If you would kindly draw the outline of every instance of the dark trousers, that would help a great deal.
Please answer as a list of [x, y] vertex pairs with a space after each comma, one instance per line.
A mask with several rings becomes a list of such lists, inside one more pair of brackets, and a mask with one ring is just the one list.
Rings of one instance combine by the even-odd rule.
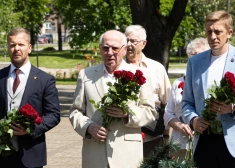
[[208, 136], [207, 132], [205, 132], [201, 135], [200, 135], [199, 139], [195, 152], [194, 157], [194, 161], [195, 161], [198, 168], [235, 168], [235, 158], [231, 156], [231, 154], [229, 152], [225, 143], [224, 137], [223, 133], [222, 135], [214, 134], [210, 133]]
[[0, 167], [3, 168], [43, 168], [41, 167], [28, 167], [24, 166], [21, 160], [21, 158], [18, 152], [15, 153], [15, 154], [5, 157], [1, 157], [0, 155]]
[[163, 144], [163, 137], [160, 137], [154, 140], [143, 143], [143, 154], [144, 158], [148, 157], [154, 149], [156, 146], [162, 146]]

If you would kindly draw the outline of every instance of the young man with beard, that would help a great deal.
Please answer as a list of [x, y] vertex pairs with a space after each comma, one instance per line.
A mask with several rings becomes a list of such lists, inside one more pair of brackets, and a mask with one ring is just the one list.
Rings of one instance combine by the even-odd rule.
[[42, 123], [39, 125], [35, 124], [34, 132], [30, 135], [26, 132], [24, 127], [18, 123], [11, 123], [10, 126], [13, 130], [13, 138], [12, 142], [17, 151], [17, 152], [12, 155], [4, 157], [5, 156], [0, 156], [0, 164], [2, 168], [41, 168], [47, 163], [46, 144], [45, 133], [57, 125], [60, 121], [60, 109], [58, 95], [55, 85], [55, 78], [52, 76], [38, 69], [31, 64], [29, 58], [29, 53], [31, 53], [32, 47], [30, 43], [31, 38], [29, 33], [26, 29], [20, 28], [14, 28], [9, 32], [7, 37], [8, 51], [11, 61], [11, 65], [0, 70], [0, 120], [7, 116], [7, 111], [19, 108], [27, 103], [31, 105], [38, 113], [42, 118]]
[[159, 118], [154, 121], [148, 125], [142, 128], [142, 130], [145, 134], [144, 143], [143, 145], [144, 149], [144, 157], [147, 157], [149, 153], [153, 150], [156, 145], [161, 145], [163, 142], [163, 131], [165, 136], [169, 136], [168, 130], [165, 130], [163, 118], [164, 110], [166, 104], [170, 93], [171, 85], [167, 74], [165, 69], [163, 65], [158, 62], [153, 60], [146, 57], [142, 51], [147, 43], [146, 37], [147, 37], [145, 29], [139, 25], [131, 25], [126, 28], [125, 33], [127, 40], [127, 48], [126, 59], [125, 57], [127, 63], [132, 64], [145, 68], [150, 74], [152, 84], [153, 88], [155, 107], [159, 114]]

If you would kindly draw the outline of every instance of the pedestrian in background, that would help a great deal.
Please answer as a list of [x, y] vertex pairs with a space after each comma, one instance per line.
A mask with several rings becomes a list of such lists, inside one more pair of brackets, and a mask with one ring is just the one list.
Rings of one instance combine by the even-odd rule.
[[127, 51], [125, 59], [127, 63], [139, 66], [140, 67], [146, 68], [150, 75], [153, 88], [155, 106], [156, 110], [159, 114], [157, 119], [144, 127], [143, 126], [141, 131], [145, 133], [144, 144], [143, 143], [144, 148], [144, 157], [147, 157], [156, 145], [163, 145], [163, 134], [169, 138], [169, 132], [167, 129], [164, 133], [165, 128], [163, 118], [164, 113], [164, 109], [169, 97], [171, 86], [168, 76], [164, 67], [161, 63], [146, 57], [142, 51], [147, 43], [146, 37], [147, 39], [146, 30], [142, 26], [138, 25], [131, 25], [126, 28], [125, 33], [127, 40]]
[[[178, 78], [173, 82], [169, 99], [165, 109], [164, 117], [164, 121], [166, 128], [172, 127], [173, 129], [171, 136], [171, 141], [174, 142], [178, 143], [180, 146], [180, 150], [174, 154], [174, 158], [179, 158], [181, 162], [184, 158], [186, 153], [186, 148], [189, 148], [188, 144], [189, 136], [193, 137], [193, 132], [189, 126], [188, 124], [185, 124], [182, 118], [182, 97], [185, 79], [185, 76]], [[209, 46], [207, 40], [207, 39], [200, 37], [191, 41], [187, 46], [186, 51], [187, 55], [189, 58], [194, 55], [200, 53], [204, 51], [209, 50]]]

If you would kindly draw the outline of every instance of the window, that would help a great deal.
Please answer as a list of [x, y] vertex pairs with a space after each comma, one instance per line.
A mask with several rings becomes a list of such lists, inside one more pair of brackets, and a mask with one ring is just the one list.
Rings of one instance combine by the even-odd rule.
[[52, 26], [50, 22], [49, 22], [45, 23], [46, 30], [47, 29], [52, 29]]

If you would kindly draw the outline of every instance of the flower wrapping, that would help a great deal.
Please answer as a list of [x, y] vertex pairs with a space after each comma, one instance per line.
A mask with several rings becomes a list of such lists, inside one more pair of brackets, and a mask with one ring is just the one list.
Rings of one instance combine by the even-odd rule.
[[135, 115], [134, 112], [129, 109], [127, 111], [127, 105], [128, 101], [133, 101], [137, 102], [139, 100], [138, 97], [140, 90], [141, 84], [142, 86], [145, 82], [146, 84], [146, 79], [143, 75], [142, 71], [138, 70], [136, 70], [135, 74], [130, 71], [122, 70], [121, 70], [114, 71], [115, 82], [114, 83], [108, 82], [107, 85], [109, 86], [108, 93], [107, 92], [97, 104], [94, 100], [90, 100], [90, 101], [94, 106], [96, 108], [102, 113], [102, 117], [103, 121], [102, 126], [106, 128], [110, 125], [111, 122], [115, 121], [119, 121], [122, 119], [109, 116], [106, 112], [106, 108], [109, 106], [116, 106], [121, 108], [124, 114], [128, 112], [133, 115]]
[[208, 133], [213, 132], [211, 133], [218, 134], [222, 134], [222, 126], [220, 121], [216, 119], [217, 117], [217, 113], [211, 112], [210, 109], [210, 103], [214, 100], [216, 100], [224, 102], [227, 104], [233, 103], [234, 105], [235, 103], [235, 79], [234, 74], [228, 71], [229, 72], [226, 72], [224, 76], [221, 80], [220, 82], [220, 86], [219, 87], [216, 83], [207, 91], [210, 96], [209, 98], [205, 99], [205, 108], [201, 113], [203, 118], [207, 121], [211, 123], [209, 127], [208, 128]]
[[10, 126], [11, 123], [14, 122], [23, 126], [28, 134], [32, 134], [34, 130], [35, 126], [35, 124], [39, 124], [38, 125], [42, 123], [42, 119], [38, 114], [38, 113], [31, 105], [27, 104], [26, 104], [17, 110], [16, 108], [11, 111], [7, 111], [7, 116], [3, 119], [0, 120], [0, 154], [1, 156], [5, 156], [13, 154], [15, 151], [15, 147], [12, 145], [11, 140], [11, 139], [13, 135], [13, 130]]

